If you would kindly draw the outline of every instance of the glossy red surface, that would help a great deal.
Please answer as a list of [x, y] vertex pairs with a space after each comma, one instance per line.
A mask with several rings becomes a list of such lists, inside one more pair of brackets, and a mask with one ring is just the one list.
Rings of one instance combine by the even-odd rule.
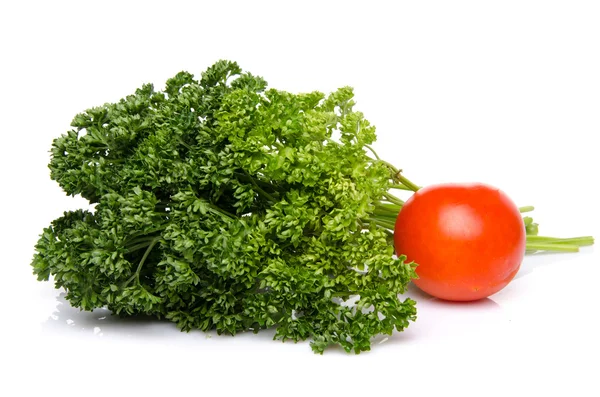
[[398, 255], [405, 254], [408, 261], [418, 262], [417, 273], [420, 278], [414, 281], [419, 288], [433, 296], [447, 300], [466, 301], [482, 299], [499, 291], [511, 281], [519, 269], [525, 252], [525, 231], [522, 218], [517, 207], [505, 193], [494, 187], [482, 184], [440, 184], [421, 189], [406, 202], [397, 219], [395, 226], [395, 248]]

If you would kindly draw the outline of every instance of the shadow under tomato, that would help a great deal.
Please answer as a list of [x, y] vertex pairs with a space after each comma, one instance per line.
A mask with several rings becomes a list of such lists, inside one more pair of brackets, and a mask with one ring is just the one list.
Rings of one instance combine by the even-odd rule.
[[478, 309], [493, 310], [501, 308], [494, 300], [489, 297], [473, 301], [450, 301], [437, 298], [425, 292], [419, 288], [414, 283], [410, 283], [405, 296], [412, 298], [417, 302], [417, 311], [420, 306], [424, 306], [453, 309], [453, 310], [460, 309]]
[[409, 326], [406, 331], [390, 340], [394, 343], [401, 343], [403, 338], [421, 343], [448, 343], [449, 341], [466, 340], [488, 334], [494, 330], [506, 325], [506, 316], [501, 306], [491, 297], [473, 301], [464, 302], [443, 300], [432, 296], [419, 289], [415, 284], [411, 282], [406, 293], [399, 298], [409, 297], [416, 301], [417, 315], [416, 321]]

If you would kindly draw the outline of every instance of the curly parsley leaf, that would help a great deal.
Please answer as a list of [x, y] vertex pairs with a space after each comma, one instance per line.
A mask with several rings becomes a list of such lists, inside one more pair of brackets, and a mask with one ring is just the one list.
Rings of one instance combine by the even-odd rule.
[[[120, 101], [92, 108], [74, 117], [71, 130], [53, 141], [50, 164], [51, 176], [69, 195], [80, 195], [96, 206], [93, 212], [81, 210], [66, 213], [42, 231], [31, 266], [40, 280], [53, 280], [57, 288], [64, 288], [71, 304], [84, 310], [106, 307], [119, 315], [145, 314], [174, 321], [181, 330], [212, 330], [227, 334], [275, 327], [277, 340], [311, 340], [311, 348], [319, 354], [334, 343], [355, 354], [369, 349], [373, 336], [404, 330], [416, 317], [415, 301], [398, 299], [415, 274], [415, 264], [394, 256], [386, 220], [373, 213], [384, 207], [394, 176], [388, 164], [368, 156], [366, 149], [375, 139], [375, 129], [354, 106], [352, 88], [346, 87], [328, 95], [318, 92], [297, 94], [271, 89], [262, 78], [243, 72], [235, 62], [219, 61], [204, 72], [199, 80], [185, 71], [168, 80], [163, 92], [146, 85]], [[356, 305], [345, 304], [350, 298], [359, 296]]]

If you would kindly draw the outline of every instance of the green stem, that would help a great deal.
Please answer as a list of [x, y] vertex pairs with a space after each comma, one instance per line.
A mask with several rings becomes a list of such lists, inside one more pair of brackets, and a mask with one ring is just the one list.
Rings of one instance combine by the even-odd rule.
[[526, 251], [543, 251], [566, 252], [578, 252], [579, 248], [577, 245], [565, 244], [537, 243], [526, 243]]
[[384, 160], [380, 159], [377, 160], [379, 161], [386, 166], [392, 171], [394, 175], [396, 175], [400, 174], [401, 171], [392, 164]]
[[393, 232], [385, 228], [383, 229], [382, 229], [388, 236], [390, 238], [393, 240], [393, 236], [394, 236]]
[[412, 182], [399, 173], [396, 176], [400, 182], [413, 191], [416, 192], [419, 190], [419, 186], [416, 185]]
[[232, 220], [237, 218], [237, 216], [209, 202], [207, 202], [210, 211], [211, 211], [219, 215], [221, 215], [231, 219]]
[[[395, 189], [407, 191], [413, 191], [412, 189], [402, 184], [392, 184], [388, 187], [391, 189]], [[418, 188], [420, 188], [419, 186]]]
[[544, 236], [533, 235], [529, 235], [527, 238], [527, 242], [537, 243], [554, 244], [567, 244], [580, 246], [588, 246], [594, 244], [594, 238], [591, 236], [586, 236], [567, 238], [550, 237]]
[[385, 220], [381, 218], [368, 218], [367, 221], [374, 224], [381, 226], [387, 229], [394, 230], [395, 226], [394, 222], [391, 220]]
[[364, 147], [365, 147], [371, 151], [377, 160], [381, 160], [380, 158], [373, 148], [369, 145], [366, 145], [365, 143]]
[[126, 250], [126, 253], [131, 253], [149, 246], [150, 245], [147, 241], [146, 243], [142, 243], [128, 247]]
[[192, 148], [180, 138], [179, 137], [178, 142], [187, 149], [190, 150], [192, 150]]
[[158, 231], [161, 231], [165, 229], [167, 225], [163, 225], [147, 231], [134, 233], [129, 236], [130, 241], [137, 237], [145, 235], [149, 235]]
[[384, 160], [377, 159], [382, 163], [388, 167], [393, 173], [393, 179], [398, 182], [399, 182], [411, 191], [415, 192], [419, 190], [419, 186], [418, 186], [408, 179], [402, 175], [402, 171], [397, 168], [392, 164]]
[[243, 171], [246, 176], [247, 176], [257, 192], [262, 195], [269, 200], [274, 203], [278, 201], [270, 194], [261, 188], [253, 177], [244, 170]]
[[395, 220], [397, 218], [398, 214], [397, 212], [394, 212], [380, 208], [374, 208], [376, 209], [372, 212], [375, 216], [375, 218], [384, 217], [387, 219], [393, 219]]
[[127, 246], [133, 246], [136, 244], [144, 242], [148, 242], [152, 240], [157, 236], [153, 235], [148, 235], [146, 236], [138, 237], [136, 238], [127, 240], [125, 244]]
[[524, 207], [519, 207], [520, 214], [521, 213], [530, 212], [534, 210], [534, 207], [532, 206], [522, 206]]
[[401, 207], [402, 206], [404, 205], [404, 201], [399, 198], [388, 192], [389, 193], [384, 193], [384, 197], [389, 201], [392, 203], [397, 205]]
[[384, 216], [378, 215], [380, 216], [374, 216], [369, 219], [380, 221], [384, 223], [386, 225], [382, 224], [379, 226], [386, 226], [389, 230], [394, 230], [396, 221], [396, 218]]
[[393, 212], [397, 215], [400, 211], [402, 207], [401, 205], [395, 204], [391, 204], [379, 202], [378, 202], [374, 205], [378, 208], [386, 209], [387, 210]]
[[126, 283], [125, 285], [128, 285], [134, 278], [138, 284], [140, 283], [139, 278], [139, 277], [142, 267], [153, 248], [160, 239], [162, 237], [158, 236], [160, 237], [155, 237], [148, 246], [148, 247], [141, 259], [136, 270], [136, 271]]

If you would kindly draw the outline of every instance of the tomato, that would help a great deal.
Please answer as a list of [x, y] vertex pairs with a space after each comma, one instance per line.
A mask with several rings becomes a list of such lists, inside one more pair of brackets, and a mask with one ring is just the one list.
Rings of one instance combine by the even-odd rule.
[[518, 272], [525, 253], [526, 235], [524, 223], [518, 208], [503, 191], [485, 184], [439, 184], [422, 188], [410, 197], [403, 206], [396, 220], [394, 234], [395, 251], [397, 255], [406, 255], [408, 261], [417, 262], [416, 272], [419, 278], [413, 281], [420, 289], [437, 298], [455, 301], [470, 301], [485, 298], [503, 289]]

